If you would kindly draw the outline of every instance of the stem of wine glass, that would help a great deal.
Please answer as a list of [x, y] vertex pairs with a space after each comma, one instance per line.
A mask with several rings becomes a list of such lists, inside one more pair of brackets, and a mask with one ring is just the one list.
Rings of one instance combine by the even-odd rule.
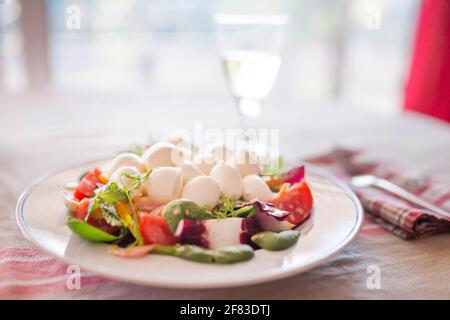
[[246, 130], [250, 129], [255, 126], [254, 119], [260, 114], [261, 108], [260, 102], [257, 100], [245, 98], [237, 98], [238, 116], [238, 124], [239, 128], [243, 129], [241, 139], [247, 143], [249, 142], [250, 138]]
[[249, 128], [251, 124], [250, 122], [251, 120], [259, 115], [261, 111], [261, 106], [259, 102], [259, 101], [253, 99], [245, 98], [238, 98], [237, 103], [239, 111], [239, 125], [240, 127], [245, 129]]

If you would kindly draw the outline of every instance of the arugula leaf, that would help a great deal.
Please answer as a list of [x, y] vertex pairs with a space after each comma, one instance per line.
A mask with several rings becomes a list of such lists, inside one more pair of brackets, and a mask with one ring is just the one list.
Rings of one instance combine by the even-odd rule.
[[209, 214], [215, 219], [223, 219], [233, 217], [231, 218], [236, 218], [236, 210], [234, 209], [235, 205], [235, 201], [230, 196], [222, 195], [222, 203], [211, 210], [210, 209]]

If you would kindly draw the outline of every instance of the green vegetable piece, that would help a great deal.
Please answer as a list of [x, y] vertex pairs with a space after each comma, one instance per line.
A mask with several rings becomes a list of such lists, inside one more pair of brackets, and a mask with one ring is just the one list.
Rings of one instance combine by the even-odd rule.
[[287, 231], [283, 231], [278, 233], [269, 231], [264, 231], [256, 234], [251, 237], [252, 242], [253, 242], [260, 247], [267, 250], [272, 251], [279, 251], [284, 250], [292, 246], [297, 242], [301, 232], [294, 230], [289, 230]]
[[158, 254], [169, 255], [192, 261], [204, 263], [213, 263], [214, 258], [211, 251], [194, 245], [182, 245], [170, 246], [156, 245], [152, 252]]
[[236, 217], [247, 218], [249, 218], [256, 214], [258, 208], [252, 205], [250, 206], [246, 206], [239, 209], [234, 212]]
[[231, 246], [218, 249], [214, 251], [214, 262], [220, 264], [229, 264], [241, 262], [249, 260], [254, 257], [254, 250], [248, 245], [239, 245], [235, 246]]
[[167, 223], [170, 230], [174, 233], [177, 228], [180, 221], [184, 219], [193, 220], [204, 220], [212, 218], [208, 213], [192, 201], [184, 199], [178, 199], [170, 202], [164, 207], [163, 215]]
[[176, 256], [183, 259], [193, 261], [204, 263], [213, 263], [214, 261], [214, 257], [213, 253], [209, 250], [197, 246], [191, 245], [182, 245], [177, 247], [176, 248]]
[[81, 220], [69, 217], [67, 223], [68, 227], [75, 233], [81, 237], [88, 240], [95, 242], [113, 242], [121, 238], [120, 237], [109, 234]]
[[246, 261], [250, 259], [254, 256], [254, 251], [249, 245], [242, 245], [226, 247], [216, 250], [210, 250], [193, 245], [182, 245], [170, 246], [156, 245], [152, 252], [153, 253], [173, 256], [192, 261], [206, 263], [228, 264]]

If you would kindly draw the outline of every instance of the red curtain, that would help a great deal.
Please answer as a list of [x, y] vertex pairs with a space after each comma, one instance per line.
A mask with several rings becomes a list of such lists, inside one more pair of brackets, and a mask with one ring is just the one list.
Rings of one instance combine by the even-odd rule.
[[421, 9], [419, 17], [409, 78], [406, 88], [405, 101], [404, 106], [406, 110], [412, 110], [424, 113], [444, 120], [450, 123], [450, 0], [422, 0]]

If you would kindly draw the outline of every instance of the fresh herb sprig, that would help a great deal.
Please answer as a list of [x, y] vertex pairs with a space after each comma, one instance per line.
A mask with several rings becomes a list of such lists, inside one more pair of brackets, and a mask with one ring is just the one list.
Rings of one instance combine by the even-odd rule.
[[215, 219], [223, 219], [227, 218], [250, 217], [256, 213], [256, 209], [252, 206], [239, 206], [237, 201], [234, 201], [231, 197], [223, 195], [221, 200], [222, 204], [207, 212]]
[[127, 200], [127, 197], [125, 193], [122, 189], [118, 187], [117, 183], [112, 182], [96, 190], [94, 195], [89, 202], [88, 213], [86, 220], [90, 217], [95, 210], [99, 209], [102, 215], [106, 222], [112, 226], [122, 226], [122, 222], [119, 214], [114, 206], [117, 202]]
[[[132, 192], [138, 189], [148, 178], [152, 170], [150, 170], [142, 175], [137, 175], [123, 174], [128, 178], [134, 181], [133, 187], [130, 190], [125, 187], [120, 188], [116, 182], [111, 182], [97, 190], [89, 203], [87, 219], [94, 211], [99, 209], [106, 222], [111, 226], [127, 228], [131, 233], [135, 239], [134, 245], [143, 245], [143, 240], [140, 232], [138, 216], [131, 197]], [[131, 217], [127, 217], [121, 218], [115, 206], [119, 201], [127, 201], [131, 209]]]
[[124, 172], [124, 176], [134, 181], [134, 186], [130, 189], [123, 187], [122, 189], [126, 196], [126, 198], [131, 208], [132, 213], [132, 217], [128, 222], [128, 228], [135, 239], [135, 242], [131, 245], [138, 246], [144, 245], [143, 239], [140, 231], [138, 215], [131, 198], [131, 193], [140, 188], [143, 183], [148, 179], [153, 169], [149, 169], [145, 174], [141, 175], [132, 175]]
[[234, 216], [234, 203], [232, 198], [228, 196], [224, 195], [222, 195], [221, 200], [221, 204], [208, 211], [209, 214], [215, 219], [223, 219]]
[[122, 175], [129, 179], [131, 179], [134, 183], [133, 188], [127, 191], [132, 192], [140, 188], [143, 183], [147, 180], [150, 175], [152, 171], [150, 168], [145, 174], [141, 175], [135, 175], [127, 173], [123, 173]]

